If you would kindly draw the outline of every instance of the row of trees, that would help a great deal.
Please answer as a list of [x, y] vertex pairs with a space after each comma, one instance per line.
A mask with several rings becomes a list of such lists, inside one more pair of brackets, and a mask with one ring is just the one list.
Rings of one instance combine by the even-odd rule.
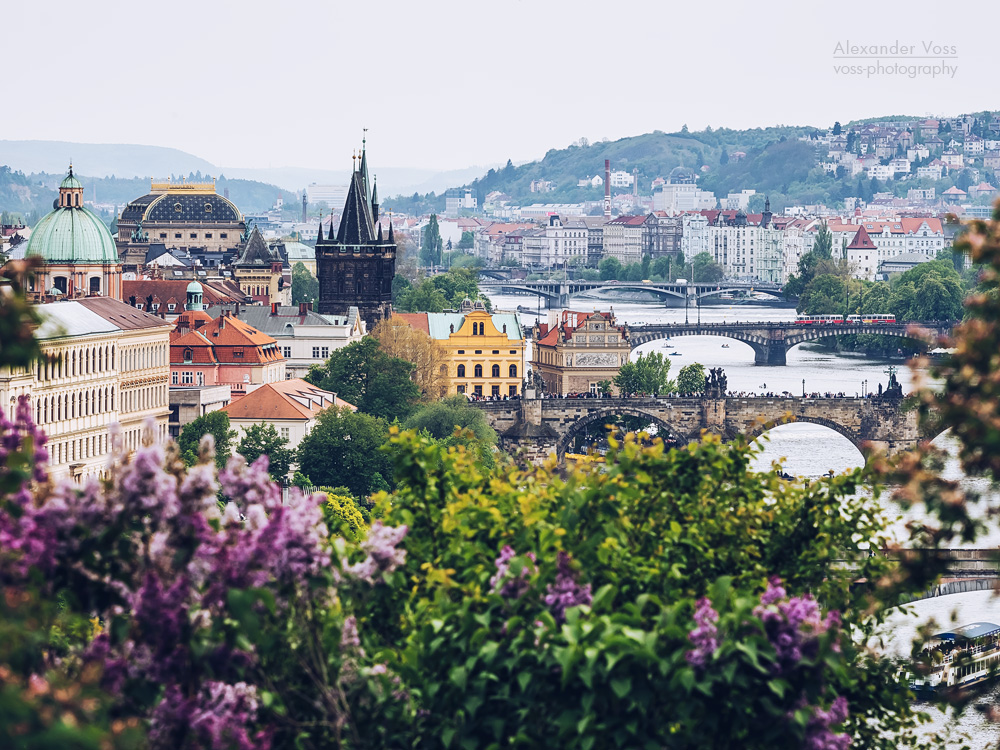
[[465, 299], [483, 302], [487, 309], [491, 309], [490, 299], [480, 292], [478, 285], [478, 275], [475, 268], [460, 268], [452, 267], [446, 272], [412, 282], [398, 274], [393, 285], [393, 301], [395, 309], [404, 312], [441, 312], [446, 309], [457, 309]]
[[675, 381], [669, 378], [671, 363], [661, 352], [647, 352], [621, 366], [618, 374], [613, 381], [621, 394], [626, 396], [645, 395], [655, 396], [676, 393], [684, 395], [703, 392], [705, 388], [705, 368], [699, 363], [694, 363], [681, 368]]

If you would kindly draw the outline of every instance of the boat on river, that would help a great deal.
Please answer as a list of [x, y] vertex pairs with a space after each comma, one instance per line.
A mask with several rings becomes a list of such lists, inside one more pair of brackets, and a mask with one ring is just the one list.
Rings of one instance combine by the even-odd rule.
[[945, 690], [968, 687], [995, 678], [1000, 670], [1000, 625], [988, 622], [974, 622], [931, 637], [924, 649], [924, 655], [930, 657], [929, 671], [915, 675], [911, 674], [910, 687], [917, 693], [932, 693]]

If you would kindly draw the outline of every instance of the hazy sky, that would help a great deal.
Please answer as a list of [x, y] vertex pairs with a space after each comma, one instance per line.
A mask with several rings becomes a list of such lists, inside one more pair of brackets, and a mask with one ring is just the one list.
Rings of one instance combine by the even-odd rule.
[[[376, 166], [453, 168], [535, 158], [584, 136], [593, 141], [661, 130], [801, 124], [821, 125], [875, 115], [949, 113], [1000, 108], [993, 36], [1000, 15], [993, 0], [959, 2], [780, 2], [595, 2], [591, 0], [421, 0], [344, 0], [221, 1], [7, 0], [0, 9], [8, 113], [0, 122], [0, 138], [148, 144], [176, 147], [222, 166], [344, 168], [367, 126], [371, 161]], [[958, 71], [840, 74], [833, 66], [876, 64], [872, 59], [835, 59], [838, 43], [913, 46], [902, 65], [954, 65]], [[932, 45], [955, 48], [946, 61]]]

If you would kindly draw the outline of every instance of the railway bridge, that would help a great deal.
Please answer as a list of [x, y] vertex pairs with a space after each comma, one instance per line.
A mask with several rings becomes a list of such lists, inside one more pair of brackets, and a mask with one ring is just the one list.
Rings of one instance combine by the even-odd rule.
[[655, 324], [629, 327], [630, 339], [633, 348], [652, 341], [680, 336], [719, 336], [733, 339], [748, 344], [754, 351], [756, 365], [785, 365], [788, 350], [801, 343], [842, 335], [859, 335], [864, 334], [893, 336], [912, 341], [921, 347], [927, 346], [922, 337], [928, 334], [941, 335], [950, 333], [954, 323], [941, 321], [880, 323], [849, 322], [814, 325], [796, 324], [793, 320], [784, 322], [702, 323]]

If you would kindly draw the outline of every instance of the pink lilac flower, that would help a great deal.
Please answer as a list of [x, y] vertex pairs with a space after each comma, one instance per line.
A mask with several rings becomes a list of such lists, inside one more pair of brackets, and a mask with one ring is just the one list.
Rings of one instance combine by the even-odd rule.
[[719, 617], [718, 613], [714, 610], [708, 598], [702, 598], [697, 603], [694, 618], [696, 626], [689, 634], [689, 638], [694, 648], [686, 653], [685, 657], [689, 664], [699, 669], [704, 668], [711, 657], [719, 647], [716, 623]]
[[398, 547], [408, 532], [408, 526], [390, 527], [385, 526], [377, 519], [372, 525], [367, 537], [360, 547], [368, 554], [363, 561], [345, 568], [344, 572], [354, 578], [371, 583], [382, 582], [385, 574], [391, 573], [405, 563], [406, 550]]
[[346, 617], [342, 628], [341, 649], [346, 652], [354, 652], [363, 657], [365, 654], [364, 650], [361, 646], [361, 642], [357, 626], [357, 622], [354, 614]]
[[[510, 599], [518, 599], [527, 591], [530, 585], [528, 579], [534, 571], [534, 565], [524, 565], [516, 576], [510, 575], [510, 561], [516, 556], [516, 552], [510, 545], [506, 545], [502, 549], [499, 557], [495, 559], [496, 572], [490, 579], [489, 583], [492, 591], [500, 593], [502, 597]], [[529, 552], [526, 556], [534, 563], [536, 558], [533, 552]]]
[[565, 621], [565, 613], [567, 609], [577, 606], [588, 605], [592, 602], [591, 584], [581, 585], [577, 582], [575, 573], [572, 568], [570, 555], [561, 550], [558, 555], [557, 566], [557, 575], [554, 583], [547, 586], [544, 601], [549, 608], [557, 622], [561, 623]]

